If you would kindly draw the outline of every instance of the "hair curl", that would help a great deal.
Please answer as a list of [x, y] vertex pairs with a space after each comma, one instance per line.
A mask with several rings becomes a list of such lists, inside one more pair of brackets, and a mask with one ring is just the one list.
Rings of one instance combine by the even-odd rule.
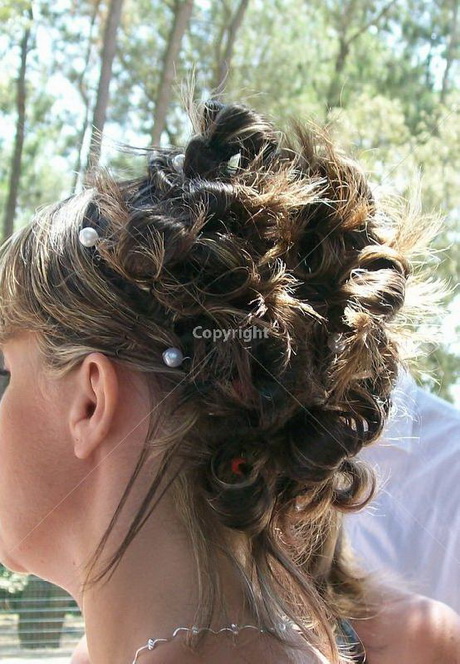
[[[355, 455], [379, 437], [387, 416], [399, 366], [406, 361], [404, 339], [422, 301], [437, 290], [414, 272], [410, 257], [426, 243], [430, 232], [420, 218], [379, 205], [360, 167], [333, 145], [325, 130], [294, 124], [289, 139], [284, 139], [264, 117], [242, 105], [209, 102], [201, 106], [195, 135], [188, 144], [182, 160], [177, 149], [151, 149], [145, 177], [121, 182], [100, 171], [86, 191], [40, 212], [31, 225], [16, 232], [2, 247], [0, 267], [1, 339], [23, 329], [38, 331], [41, 349], [50, 369], [63, 375], [95, 349], [152, 377], [168, 395], [154, 419], [140, 460], [94, 557], [92, 571], [151, 447], [164, 446], [163, 464], [118, 551], [92, 583], [111, 573], [156, 505], [161, 478], [167, 476], [196, 551], [203, 589], [196, 623], [206, 624], [219, 597], [211, 558], [216, 549], [228, 555], [246, 580], [247, 601], [262, 625], [273, 628], [281, 614], [293, 618], [312, 645], [338, 663], [332, 623], [357, 611], [363, 594], [359, 578], [347, 570], [341, 551], [340, 514], [363, 506], [373, 494], [373, 475]], [[253, 326], [264, 333], [248, 342], [239, 338], [217, 341], [193, 333], [202, 330], [245, 330]], [[96, 249], [81, 248], [77, 232], [84, 226], [94, 226], [102, 237]], [[171, 345], [181, 348], [186, 358], [180, 368], [168, 368], [161, 360], [162, 351]], [[245, 543], [248, 555], [244, 561], [234, 553], [234, 536]], [[242, 457], [241, 476], [230, 473], [232, 458]], [[164, 422], [174, 422], [175, 428], [168, 431]], [[181, 462], [172, 474], [173, 460]]]

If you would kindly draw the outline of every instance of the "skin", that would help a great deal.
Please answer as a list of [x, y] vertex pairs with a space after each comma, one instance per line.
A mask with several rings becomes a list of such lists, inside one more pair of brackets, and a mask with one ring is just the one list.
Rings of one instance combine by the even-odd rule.
[[460, 617], [453, 609], [442, 603], [414, 593], [400, 592], [390, 587], [380, 586], [371, 591], [369, 598], [380, 603], [378, 614], [370, 619], [356, 621], [352, 623], [366, 649], [369, 664], [392, 664], [393, 662], [425, 664], [460, 664]]
[[[6, 342], [2, 348], [5, 368], [12, 373], [0, 405], [0, 559], [10, 570], [33, 573], [67, 590], [76, 600], [84, 617], [88, 649], [92, 664], [127, 664], [133, 661], [135, 652], [153, 636], [169, 636], [177, 626], [193, 625], [198, 598], [198, 588], [191, 546], [167, 493], [134, 540], [108, 583], [96, 586], [82, 595], [83, 569], [108, 525], [136, 463], [148, 430], [148, 417], [152, 407], [145, 375], [117, 365], [102, 353], [91, 353], [65, 377], [57, 379], [46, 374], [34, 332], [24, 332]], [[270, 637], [247, 630], [235, 639], [235, 648], [228, 649], [229, 637], [210, 638], [201, 658], [185, 654], [178, 639], [163, 650], [143, 651], [139, 659], [142, 664], [171, 664], [260, 662], [275, 664], [282, 656]], [[242, 589], [225, 559], [216, 559], [226, 600], [227, 616], [215, 615], [211, 624], [215, 629], [231, 623], [254, 624], [254, 619], [244, 608]], [[113, 536], [108, 539], [103, 560], [113, 553], [125, 534], [146, 492], [159, 461], [158, 454], [150, 456], [122, 511]], [[306, 654], [307, 662], [315, 661]]]
[[[3, 345], [4, 365], [12, 374], [0, 404], [0, 561], [13, 571], [33, 573], [64, 588], [75, 598], [85, 619], [86, 635], [74, 654], [72, 664], [90, 661], [94, 664], [131, 664], [137, 649], [146, 644], [149, 637], [168, 635], [179, 625], [193, 625], [198, 593], [191, 547], [167, 493], [132, 543], [109, 582], [82, 593], [83, 569], [109, 522], [138, 458], [148, 427], [148, 416], [152, 408], [145, 376], [117, 365], [101, 353], [91, 353], [64, 378], [56, 379], [46, 375], [35, 335], [27, 331]], [[369, 664], [406, 663], [454, 664], [458, 661], [452, 654], [460, 649], [458, 616], [446, 613], [447, 607], [425, 600], [422, 608], [415, 600], [387, 597], [380, 617], [356, 627], [365, 645], [377, 644], [378, 652], [369, 657]], [[235, 647], [229, 648], [228, 636], [210, 637], [200, 657], [185, 652], [179, 640], [138, 657], [141, 664], [222, 664], [255, 663], [274, 664], [287, 660], [286, 653], [267, 636], [247, 631], [235, 639]], [[228, 616], [215, 615], [212, 624], [215, 628], [231, 623], [252, 624], [255, 620], [240, 609], [244, 606], [241, 588], [224, 559], [217, 559]], [[111, 554], [123, 537], [142, 500], [160, 458], [152, 454], [120, 516], [114, 535], [107, 543], [106, 556]], [[389, 649], [402, 641], [403, 657]], [[317, 661], [306, 649], [302, 664]], [[420, 658], [405, 652], [419, 644]]]
[[[353, 621], [353, 625], [367, 650], [367, 660], [369, 664], [395, 664], [393, 662], [425, 664], [458, 664], [460, 660], [460, 617], [449, 607], [444, 604], [419, 595], [408, 593], [398, 593], [387, 588], [378, 588], [382, 602], [378, 616], [364, 621]], [[85, 634], [80, 640], [73, 653], [70, 664], [91, 664]]]

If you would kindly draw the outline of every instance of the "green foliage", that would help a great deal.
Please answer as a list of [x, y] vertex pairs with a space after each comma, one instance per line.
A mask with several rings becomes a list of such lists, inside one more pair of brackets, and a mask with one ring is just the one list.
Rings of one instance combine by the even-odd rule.
[[9, 570], [0, 563], [0, 593], [5, 592], [12, 594], [20, 593], [26, 586], [29, 575], [25, 574], [20, 574]]
[[[291, 117], [330, 122], [334, 136], [357, 155], [374, 181], [407, 197], [414, 187], [414, 175], [422, 175], [421, 202], [425, 211], [438, 211], [446, 222], [434, 245], [442, 250], [436, 272], [454, 288], [459, 276], [460, 131], [459, 44], [453, 38], [453, 0], [281, 0], [251, 0], [236, 40], [224, 98], [245, 101], [270, 116], [286, 130]], [[82, 164], [86, 161], [88, 137], [85, 116], [91, 117], [99, 74], [101, 38], [108, 5], [107, 0], [62, 0], [56, 4], [40, 0], [34, 3], [33, 49], [28, 60], [27, 83], [26, 133], [17, 225], [27, 222], [36, 207], [72, 192], [72, 176], [83, 136]], [[114, 151], [114, 141], [142, 147], [149, 146], [162, 61], [174, 13], [174, 3], [157, 0], [125, 0], [111, 87], [111, 100], [106, 129], [109, 140], [103, 160], [128, 177], [137, 172], [143, 159]], [[226, 32], [240, 0], [197, 0], [176, 68], [164, 141], [181, 146], [190, 130], [182, 109], [179, 83], [195, 70], [197, 96], [204, 98], [211, 94]], [[0, 205], [5, 201], [16, 114], [14, 84], [19, 65], [19, 46], [28, 17], [28, 0], [5, 0], [0, 11], [0, 52], [8, 64], [0, 78]], [[441, 390], [446, 399], [458, 372], [458, 355], [442, 344], [420, 366], [426, 376], [442, 374]]]
[[31, 0], [2, 0], [0, 7], [0, 24], [2, 27], [1, 36], [9, 38], [13, 40], [21, 37], [25, 27], [30, 23], [30, 19], [28, 15], [31, 5]]

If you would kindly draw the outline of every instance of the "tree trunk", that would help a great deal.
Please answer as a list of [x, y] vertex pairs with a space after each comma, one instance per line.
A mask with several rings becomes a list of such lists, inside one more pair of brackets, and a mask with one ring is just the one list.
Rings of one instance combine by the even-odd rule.
[[90, 108], [90, 101], [85, 84], [85, 79], [88, 68], [92, 50], [92, 38], [95, 25], [101, 2], [101, 0], [97, 0], [94, 5], [91, 19], [84, 67], [77, 81], [77, 86], [83, 101], [85, 108], [85, 113], [82, 125], [78, 135], [78, 151], [77, 158], [74, 170], [74, 174], [72, 186], [72, 192], [76, 192], [82, 165], [82, 154], [84, 139], [88, 128]]
[[350, 52], [350, 46], [355, 41], [372, 25], [377, 26], [381, 20], [395, 4], [397, 0], [391, 0], [384, 5], [377, 14], [371, 16], [369, 20], [363, 23], [350, 35], [350, 28], [358, 9], [358, 3], [354, 0], [349, 0], [348, 4], [340, 3], [341, 13], [339, 14], [336, 27], [339, 35], [339, 47], [335, 64], [334, 70], [329, 87], [326, 101], [327, 105], [327, 109], [337, 106], [341, 106], [341, 96], [342, 76], [345, 69], [346, 62]]
[[161, 137], [165, 127], [167, 112], [171, 95], [172, 82], [174, 77], [174, 65], [180, 51], [181, 44], [191, 16], [193, 8], [193, 0], [176, 0], [174, 11], [174, 17], [173, 24], [163, 62], [160, 82], [155, 104], [154, 121], [152, 136], [152, 141], [153, 145], [159, 145]]
[[26, 89], [26, 74], [27, 58], [33, 18], [32, 7], [29, 7], [28, 14], [29, 22], [25, 29], [21, 44], [21, 59], [17, 83], [16, 103], [17, 113], [16, 133], [13, 151], [8, 189], [8, 194], [3, 223], [3, 242], [13, 233], [16, 212], [24, 141], [25, 123]]
[[101, 142], [109, 99], [109, 91], [112, 72], [112, 66], [116, 51], [116, 40], [118, 28], [120, 23], [123, 0], [111, 0], [104, 32], [102, 53], [101, 58], [101, 69], [96, 102], [93, 119], [93, 124], [90, 143], [90, 148], [87, 165], [87, 170], [96, 167], [99, 161], [101, 150]]
[[335, 63], [334, 71], [327, 94], [327, 105], [328, 109], [341, 105], [341, 95], [342, 75], [345, 68], [346, 61], [349, 53], [349, 43], [345, 38], [341, 37], [340, 40], [338, 54]]
[[224, 53], [221, 57], [216, 70], [216, 77], [215, 86], [216, 94], [220, 94], [222, 91], [229, 72], [235, 44], [237, 33], [242, 24], [249, 2], [249, 0], [241, 0], [239, 5], [227, 29], [227, 36]]
[[453, 13], [449, 38], [446, 55], [446, 66], [443, 74], [442, 85], [440, 96], [441, 103], [445, 103], [446, 96], [449, 90], [449, 76], [451, 67], [455, 58], [459, 38], [458, 31], [458, 15], [459, 5], [458, 0], [452, 0], [453, 8]]

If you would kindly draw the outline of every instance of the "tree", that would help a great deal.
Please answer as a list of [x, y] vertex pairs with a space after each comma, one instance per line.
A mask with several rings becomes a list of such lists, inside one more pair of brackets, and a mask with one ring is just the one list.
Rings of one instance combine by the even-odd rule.
[[332, 3], [336, 6], [332, 12], [333, 22], [338, 38], [338, 49], [334, 64], [334, 68], [326, 98], [328, 109], [342, 105], [341, 96], [341, 88], [346, 63], [353, 43], [372, 26], [376, 26], [395, 4], [396, 0], [387, 1], [379, 8], [374, 9], [374, 3], [370, 6], [367, 1], [355, 0], [350, 0], [346, 2]]
[[87, 170], [97, 165], [99, 161], [101, 149], [101, 138], [104, 127], [109, 99], [109, 91], [112, 72], [113, 61], [116, 53], [117, 33], [121, 18], [123, 0], [111, 0], [108, 13], [104, 34], [101, 58], [101, 68], [96, 101], [93, 119], [93, 126], [91, 135], [89, 157], [88, 155]]
[[26, 11], [27, 19], [25, 26], [20, 48], [20, 66], [17, 80], [16, 97], [16, 107], [17, 111], [16, 130], [13, 153], [11, 163], [10, 174], [8, 188], [8, 194], [3, 223], [3, 240], [6, 240], [13, 232], [15, 219], [21, 173], [21, 167], [23, 151], [26, 114], [26, 75], [27, 59], [30, 48], [30, 42], [33, 19], [32, 7], [30, 4]]
[[[249, 0], [240, 0], [239, 4], [235, 12], [228, 22], [226, 21], [217, 43], [218, 55], [214, 85], [217, 93], [222, 92], [223, 87], [229, 73], [238, 30], [241, 26], [247, 9], [249, 4]], [[224, 30], [226, 34], [224, 38]]]
[[442, 84], [440, 98], [441, 103], [445, 103], [447, 94], [449, 90], [449, 86], [450, 82], [449, 77], [452, 66], [455, 60], [459, 56], [458, 49], [460, 43], [459, 32], [459, 4], [458, 0], [451, 0], [450, 4], [452, 11], [452, 16], [450, 22], [450, 28], [445, 58], [445, 67], [442, 80]]
[[87, 84], [86, 79], [88, 73], [93, 45], [93, 34], [95, 27], [98, 14], [100, 8], [101, 0], [95, 0], [92, 9], [88, 35], [88, 39], [84, 63], [84, 66], [77, 77], [76, 84], [84, 105], [84, 115], [80, 131], [77, 138], [78, 152], [76, 162], [74, 169], [74, 178], [71, 190], [76, 191], [79, 176], [82, 164], [82, 157], [83, 145], [86, 133], [88, 129], [90, 109], [90, 97]]
[[153, 145], [159, 145], [165, 126], [174, 75], [174, 66], [180, 50], [183, 37], [188, 25], [193, 9], [193, 0], [176, 0], [174, 8], [174, 15], [172, 27], [169, 37], [161, 69], [161, 76], [155, 104], [154, 120], [152, 134], [152, 141]]

